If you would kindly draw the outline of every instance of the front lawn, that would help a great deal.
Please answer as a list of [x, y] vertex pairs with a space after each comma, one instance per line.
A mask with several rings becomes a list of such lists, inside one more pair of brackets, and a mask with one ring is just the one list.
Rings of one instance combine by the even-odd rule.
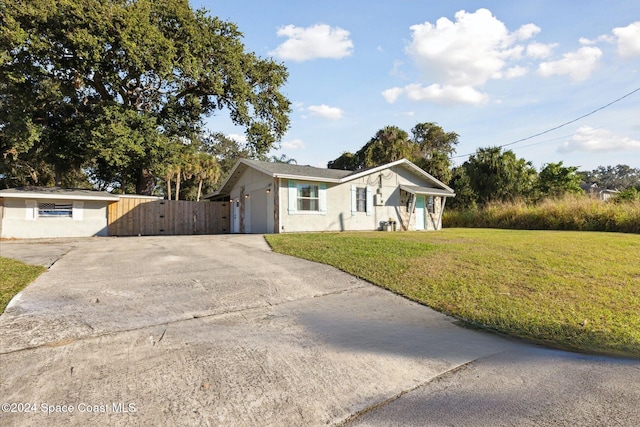
[[41, 266], [28, 265], [18, 261], [0, 257], [0, 289], [0, 315], [4, 310], [11, 299], [19, 292], [43, 272], [45, 268]]
[[380, 286], [480, 327], [562, 348], [591, 352], [640, 356], [640, 236], [616, 233], [500, 230], [488, 229], [447, 229], [437, 232], [397, 232], [285, 234], [267, 236], [267, 241], [275, 251], [331, 265]]

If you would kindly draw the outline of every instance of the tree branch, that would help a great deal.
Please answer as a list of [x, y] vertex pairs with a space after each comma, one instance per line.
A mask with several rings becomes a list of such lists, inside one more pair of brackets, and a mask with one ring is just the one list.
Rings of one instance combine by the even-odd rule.
[[100, 72], [96, 71], [94, 75], [93, 79], [87, 79], [91, 85], [98, 93], [103, 99], [113, 101], [113, 97], [108, 91], [104, 85], [102, 80], [102, 76]]

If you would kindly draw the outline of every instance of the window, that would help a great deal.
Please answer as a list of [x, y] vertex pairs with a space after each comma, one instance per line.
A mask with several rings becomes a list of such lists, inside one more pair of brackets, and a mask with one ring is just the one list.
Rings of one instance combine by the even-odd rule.
[[427, 212], [431, 213], [435, 213], [434, 204], [434, 196], [429, 196], [427, 199]]
[[288, 180], [288, 214], [293, 215], [299, 214], [318, 215], [327, 215], [327, 184], [322, 182], [300, 182], [293, 180]]
[[314, 184], [297, 184], [297, 210], [302, 211], [319, 211], [319, 186]]
[[357, 189], [356, 187], [356, 207], [357, 207], [356, 211], [359, 212], [367, 212], [366, 206], [367, 204], [367, 193], [366, 188], [362, 187], [358, 187]]
[[39, 203], [38, 208], [38, 217], [65, 218], [73, 218], [73, 204], [41, 203]]
[[358, 187], [355, 185], [351, 185], [350, 192], [351, 190], [351, 215], [354, 216], [358, 215], [360, 213], [366, 213], [367, 216], [370, 216], [374, 210], [373, 205], [373, 191], [371, 186], [363, 187]]

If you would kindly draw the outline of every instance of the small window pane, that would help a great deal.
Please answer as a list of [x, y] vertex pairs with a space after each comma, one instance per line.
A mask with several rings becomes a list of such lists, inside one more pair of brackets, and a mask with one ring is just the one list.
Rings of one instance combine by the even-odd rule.
[[318, 186], [316, 185], [308, 185], [304, 184], [299, 186], [299, 197], [312, 197], [317, 198], [318, 196]]

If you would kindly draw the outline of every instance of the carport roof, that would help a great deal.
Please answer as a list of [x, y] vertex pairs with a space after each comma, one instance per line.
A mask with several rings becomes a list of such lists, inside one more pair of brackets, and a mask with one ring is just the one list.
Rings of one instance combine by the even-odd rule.
[[119, 196], [107, 192], [84, 189], [68, 189], [57, 187], [48, 187], [26, 186], [9, 189], [0, 190], [0, 198], [38, 199], [69, 200], [84, 200], [107, 201], [114, 202], [119, 200]]
[[404, 185], [400, 185], [401, 189], [413, 194], [436, 196], [446, 196], [451, 197], [456, 194], [452, 191], [447, 190], [440, 188], [436, 188], [416, 186]]

